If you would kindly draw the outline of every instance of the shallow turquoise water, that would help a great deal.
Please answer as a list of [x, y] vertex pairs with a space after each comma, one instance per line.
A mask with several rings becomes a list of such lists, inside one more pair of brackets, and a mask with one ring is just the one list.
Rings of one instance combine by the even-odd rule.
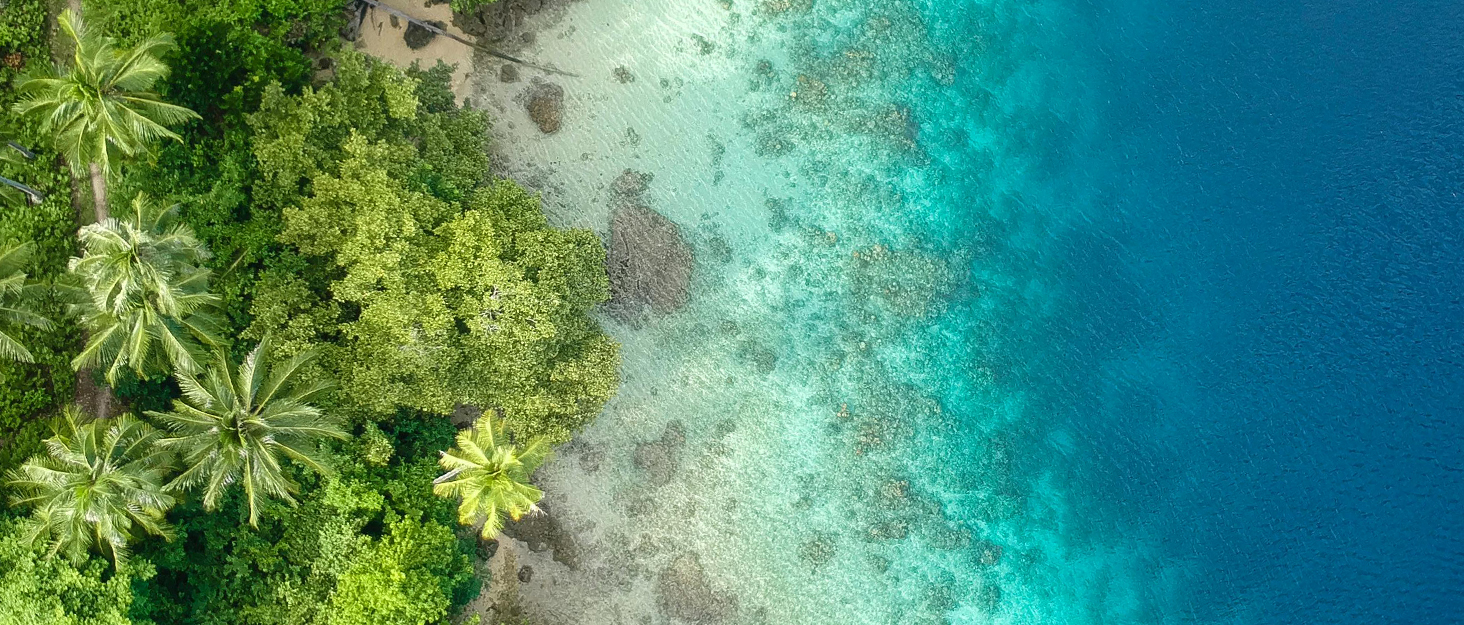
[[[639, 328], [606, 322], [625, 346], [625, 386], [597, 423], [544, 474], [552, 508], [583, 543], [577, 568], [538, 589], [581, 622], [836, 623], [1451, 622], [1459, 612], [1464, 563], [1459, 524], [1464, 330], [1461, 147], [1464, 9], [1448, 2], [1353, 3], [792, 0], [732, 4], [649, 3], [628, 14], [611, 6], [559, 32], [562, 40], [613, 33], [578, 45], [604, 61], [569, 111], [569, 134], [514, 148], [572, 171], [549, 188], [564, 197], [603, 187], [625, 167], [652, 173], [651, 204], [680, 225], [698, 256], [688, 308]], [[695, 558], [708, 586], [688, 595], [666, 587], [682, 558]], [[604, 227], [577, 199], [553, 208], [559, 221]], [[609, 82], [616, 64], [640, 76], [633, 85]]]

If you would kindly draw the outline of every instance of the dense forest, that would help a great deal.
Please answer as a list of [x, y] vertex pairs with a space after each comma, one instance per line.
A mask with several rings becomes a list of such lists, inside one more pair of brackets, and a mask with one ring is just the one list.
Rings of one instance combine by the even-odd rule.
[[609, 294], [602, 245], [594, 233], [550, 227], [533, 193], [489, 173], [487, 115], [458, 106], [449, 88], [450, 67], [400, 69], [342, 47], [338, 35], [349, 16], [340, 0], [96, 0], [75, 13], [39, 0], [8, 0], [0, 8], [0, 127], [4, 135], [0, 228], [0, 493], [9, 505], [0, 516], [0, 623], [443, 624], [480, 591], [481, 550], [510, 518], [530, 512], [542, 494], [530, 484], [534, 468], [598, 412], [617, 387], [618, 348], [589, 315]]

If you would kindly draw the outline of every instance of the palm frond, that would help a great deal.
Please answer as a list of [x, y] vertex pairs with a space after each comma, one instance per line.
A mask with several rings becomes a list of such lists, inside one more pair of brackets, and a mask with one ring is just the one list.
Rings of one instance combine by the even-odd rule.
[[200, 374], [180, 371], [176, 375], [184, 395], [169, 412], [148, 412], [170, 432], [158, 445], [178, 452], [187, 468], [168, 485], [169, 490], [202, 489], [205, 508], [214, 508], [233, 485], [240, 484], [250, 511], [250, 524], [256, 524], [265, 499], [277, 499], [293, 505], [298, 488], [289, 477], [282, 463], [286, 458], [309, 470], [328, 475], [332, 468], [314, 446], [321, 440], [348, 436], [336, 420], [298, 398], [295, 375], [300, 369], [294, 358], [280, 366], [273, 362], [270, 338], [266, 336], [239, 367], [235, 367], [226, 350], [216, 348], [206, 371]]
[[548, 444], [541, 439], [532, 439], [520, 447], [511, 442], [504, 419], [485, 415], [479, 418], [471, 428], [458, 432], [456, 448], [440, 453], [439, 464], [447, 472], [432, 483], [434, 495], [459, 499], [458, 512], [459, 522], [465, 525], [482, 524], [481, 535], [484, 539], [495, 539], [504, 524], [504, 514], [516, 520], [536, 509], [535, 505], [543, 496], [543, 492], [527, 483], [532, 471], [548, 456]]

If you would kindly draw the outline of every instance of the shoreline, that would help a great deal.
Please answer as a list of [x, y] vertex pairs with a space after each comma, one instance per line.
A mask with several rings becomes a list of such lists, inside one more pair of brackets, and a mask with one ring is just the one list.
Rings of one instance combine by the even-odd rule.
[[[625, 200], [619, 180], [636, 173], [636, 200], [672, 223], [695, 257], [687, 303], [675, 313], [634, 320], [599, 314], [602, 325], [622, 346], [622, 386], [601, 415], [536, 474], [549, 515], [514, 528], [487, 568], [521, 570], [471, 606], [480, 613], [513, 589], [523, 613], [544, 622], [595, 625], [664, 621], [698, 623], [985, 622], [1004, 610], [1045, 611], [1046, 589], [1024, 587], [1018, 564], [1065, 557], [1068, 547], [1034, 528], [1063, 522], [1059, 492], [1017, 493], [1006, 430], [1025, 416], [1021, 397], [1003, 397], [987, 367], [945, 378], [969, 365], [967, 347], [943, 338], [969, 321], [947, 317], [954, 305], [974, 316], [994, 304], [953, 303], [975, 295], [969, 245], [943, 237], [983, 236], [981, 223], [949, 229], [920, 210], [940, 163], [936, 148], [1001, 153], [994, 136], [957, 126], [968, 119], [922, 118], [903, 89], [950, 87], [955, 63], [930, 41], [918, 11], [905, 3], [872, 10], [841, 51], [823, 56], [812, 50], [826, 22], [813, 6], [758, 5], [749, 15], [716, 0], [593, 1], [524, 18], [521, 32], [534, 32], [523, 56], [581, 75], [567, 79], [525, 71], [505, 82], [498, 63], [483, 59], [466, 74], [465, 100], [493, 116], [492, 171], [541, 194], [545, 213], [555, 226], [590, 228], [613, 249], [612, 214]], [[549, 133], [531, 112], [549, 84], [561, 105]], [[1031, 528], [1019, 522], [1028, 496], [1051, 508]], [[961, 142], [930, 143], [931, 134], [960, 137]], [[1084, 566], [1077, 576], [1108, 574]]]

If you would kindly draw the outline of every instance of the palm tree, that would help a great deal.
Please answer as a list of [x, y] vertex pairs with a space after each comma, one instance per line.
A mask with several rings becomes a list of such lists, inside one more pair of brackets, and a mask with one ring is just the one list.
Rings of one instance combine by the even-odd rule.
[[53, 135], [57, 150], [66, 158], [76, 176], [90, 174], [97, 222], [108, 218], [106, 183], [123, 161], [150, 153], [152, 143], [161, 139], [182, 140], [167, 127], [199, 116], [189, 109], [164, 102], [151, 88], [168, 74], [168, 68], [157, 56], [173, 44], [170, 36], [162, 35], [147, 39], [130, 50], [119, 50], [113, 39], [88, 30], [79, 16], [67, 9], [59, 21], [60, 29], [74, 43], [74, 55], [70, 68], [56, 67], [26, 79], [17, 87], [22, 99], [13, 106], [16, 113], [39, 119], [43, 131]]
[[35, 506], [34, 513], [27, 522], [27, 536], [34, 544], [46, 544], [52, 554], [64, 553], [74, 562], [82, 562], [94, 546], [118, 563], [126, 560], [128, 543], [138, 530], [170, 539], [172, 535], [164, 516], [175, 500], [163, 491], [162, 481], [167, 469], [167, 456], [149, 449], [159, 433], [143, 422], [124, 414], [114, 419], [87, 420], [78, 408], [67, 406], [55, 435], [45, 441], [46, 452], [30, 459], [9, 474], [8, 482], [16, 492], [12, 499], [13, 506]]
[[187, 469], [166, 486], [170, 491], [203, 487], [205, 509], [215, 510], [228, 488], [237, 482], [243, 485], [251, 525], [256, 525], [263, 496], [279, 497], [292, 505], [299, 486], [289, 478], [281, 461], [283, 455], [318, 473], [329, 474], [329, 470], [312, 446], [321, 438], [348, 438], [336, 422], [310, 403], [334, 387], [329, 382], [298, 380], [300, 372], [317, 354], [309, 351], [272, 366], [272, 341], [267, 335], [237, 368], [222, 347], [216, 350], [210, 369], [202, 378], [180, 370], [176, 375], [183, 394], [169, 413], [147, 412], [171, 432], [159, 445], [178, 451]]
[[[22, 324], [48, 330], [52, 325], [51, 321], [34, 311], [32, 304], [42, 286], [27, 281], [27, 274], [22, 271], [34, 247], [30, 242], [0, 247], [0, 321], [9, 326]], [[32, 354], [3, 328], [0, 328], [0, 358], [27, 363], [35, 361]]]
[[72, 363], [77, 370], [98, 365], [106, 368], [107, 381], [115, 382], [117, 374], [129, 367], [143, 377], [175, 368], [190, 372], [198, 371], [202, 344], [220, 344], [216, 318], [209, 311], [220, 299], [207, 291], [210, 272], [196, 265], [209, 257], [206, 246], [177, 217], [176, 206], [164, 208], [140, 194], [133, 202], [133, 211], [123, 220], [111, 218], [82, 228], [79, 235], [84, 254], [70, 261], [69, 270], [79, 278], [89, 296], [75, 308], [91, 334], [86, 345]]
[[455, 448], [441, 454], [439, 464], [448, 472], [434, 480], [433, 492], [439, 496], [459, 499], [458, 515], [460, 524], [469, 526], [482, 524], [481, 535], [483, 539], [495, 539], [502, 528], [504, 513], [516, 520], [539, 509], [535, 504], [543, 497], [543, 492], [528, 483], [530, 476], [548, 457], [549, 446], [543, 438], [534, 438], [521, 447], [514, 443], [502, 418], [483, 416], [472, 427], [457, 434]]

